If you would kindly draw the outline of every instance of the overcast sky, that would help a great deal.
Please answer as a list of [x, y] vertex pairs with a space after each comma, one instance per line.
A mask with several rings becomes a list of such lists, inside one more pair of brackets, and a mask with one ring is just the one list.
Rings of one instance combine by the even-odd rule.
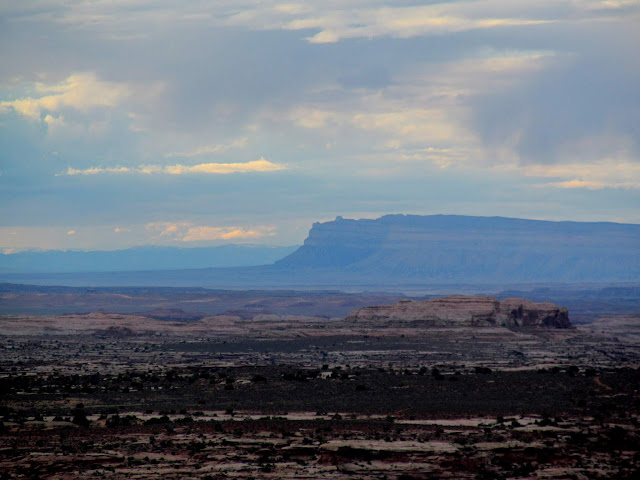
[[430, 1], [334, 0], [281, 3], [266, 0], [176, 1], [126, 0], [0, 0], [0, 248], [7, 253], [26, 248], [111, 249], [150, 244], [193, 246], [239, 243], [286, 245], [302, 243], [312, 223], [336, 217], [371, 218], [387, 213], [495, 215], [526, 218], [640, 223], [640, 0], [536, 0]]

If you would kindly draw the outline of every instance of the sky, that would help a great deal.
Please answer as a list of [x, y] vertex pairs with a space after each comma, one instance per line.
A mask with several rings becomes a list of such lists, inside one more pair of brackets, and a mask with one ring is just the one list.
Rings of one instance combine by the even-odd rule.
[[483, 215], [555, 220], [640, 222], [640, 0], [536, 0], [390, 1], [376, 0], [279, 2], [267, 0], [172, 1], [164, 0], [0, 0], [0, 251], [8, 254], [29, 249], [109, 250], [141, 245], [203, 246], [236, 243], [288, 245], [301, 244], [313, 222], [335, 218], [373, 218], [390, 213]]

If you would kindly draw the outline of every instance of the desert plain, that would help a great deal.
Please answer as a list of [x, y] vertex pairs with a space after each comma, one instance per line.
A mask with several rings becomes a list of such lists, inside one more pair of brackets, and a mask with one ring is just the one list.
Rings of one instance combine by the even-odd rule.
[[[513, 323], [499, 308], [518, 313], [512, 302], [471, 296], [440, 299], [403, 299], [397, 296], [343, 298], [331, 292], [327, 305], [355, 311], [349, 315], [319, 316], [317, 294], [274, 294], [267, 303], [264, 292], [244, 293], [245, 310], [232, 307], [215, 314], [156, 306], [146, 311], [149, 293], [93, 292], [89, 295], [129, 297], [129, 312], [87, 311], [87, 293], [5, 292], [2, 301], [17, 313], [0, 317], [0, 389], [2, 393], [0, 433], [0, 479], [156, 478], [163, 479], [279, 478], [475, 479], [540, 478], [558, 479], [637, 478], [640, 465], [640, 391], [639, 316], [629, 313], [602, 315], [588, 323], [549, 326]], [[307, 315], [286, 313], [291, 305], [310, 308]], [[69, 311], [43, 316], [46, 304]], [[529, 307], [543, 305], [556, 316], [564, 311], [549, 302]], [[18, 308], [21, 298], [38, 312]], [[389, 307], [360, 308], [372, 302]]]

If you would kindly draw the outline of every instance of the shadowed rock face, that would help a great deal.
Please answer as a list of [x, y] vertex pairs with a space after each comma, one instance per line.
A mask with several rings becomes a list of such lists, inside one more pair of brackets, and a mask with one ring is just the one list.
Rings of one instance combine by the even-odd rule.
[[348, 315], [346, 320], [357, 322], [412, 323], [434, 326], [490, 326], [571, 328], [567, 309], [548, 302], [539, 303], [517, 298], [507, 299], [501, 302], [494, 297], [482, 296], [449, 296], [440, 298], [421, 301], [402, 300], [394, 305], [385, 305], [361, 308]]
[[493, 217], [475, 217], [448, 215], [417, 216], [413, 215], [387, 215], [377, 219], [350, 220], [339, 217], [334, 221], [314, 224], [302, 247], [275, 264], [280, 267], [313, 271], [330, 268], [338, 270], [343, 279], [346, 274], [358, 278], [366, 284], [385, 283], [396, 281], [415, 283], [484, 283], [636, 281], [640, 276], [640, 225], [584, 222], [555, 222]]
[[544, 302], [538, 303], [522, 299], [512, 298], [500, 302], [500, 315], [507, 315], [506, 325], [515, 327], [524, 326], [546, 327], [559, 328], [569, 328], [572, 326], [568, 316], [568, 310], [549, 302]]

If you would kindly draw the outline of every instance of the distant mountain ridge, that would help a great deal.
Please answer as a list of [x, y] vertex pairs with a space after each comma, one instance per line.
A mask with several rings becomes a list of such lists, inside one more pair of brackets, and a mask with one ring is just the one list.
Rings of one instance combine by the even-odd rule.
[[370, 279], [439, 282], [538, 282], [542, 281], [569, 282], [634, 281], [640, 280], [640, 225], [602, 222], [556, 222], [495, 217], [477, 217], [446, 215], [419, 216], [415, 215], [387, 215], [377, 219], [349, 220], [338, 217], [333, 221], [314, 224], [302, 247], [275, 264], [279, 267], [294, 269], [334, 268], [344, 272], [365, 275]]
[[475, 286], [494, 285], [501, 289], [533, 284], [544, 285], [640, 282], [640, 225], [599, 222], [555, 222], [497, 217], [478, 217], [447, 215], [418, 216], [414, 215], [387, 215], [377, 219], [348, 220], [338, 216], [334, 221], [314, 223], [303, 246], [281, 255], [275, 263], [258, 266], [210, 267], [202, 258], [196, 259], [199, 269], [184, 263], [181, 268], [149, 271], [143, 269], [98, 273], [4, 273], [0, 268], [0, 282], [48, 285], [106, 286], [166, 286], [224, 288], [356, 289], [374, 291], [414, 291], [433, 286], [456, 285], [474, 286], [473, 292], [482, 291]]
[[145, 246], [109, 251], [62, 251], [58, 250], [42, 251], [28, 251], [10, 254], [0, 254], [0, 272], [23, 273], [35, 272], [42, 273], [65, 272], [107, 272], [206, 268], [213, 267], [239, 267], [271, 264], [275, 261], [296, 250], [298, 246], [276, 247], [261, 245], [224, 245], [213, 247], [195, 247], [189, 248]]

